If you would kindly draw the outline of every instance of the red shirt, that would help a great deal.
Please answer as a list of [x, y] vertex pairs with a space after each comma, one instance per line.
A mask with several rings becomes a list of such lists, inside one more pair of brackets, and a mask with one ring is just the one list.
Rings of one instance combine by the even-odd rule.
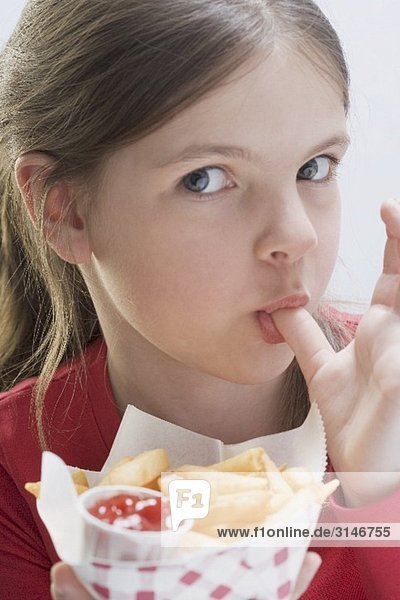
[[[45, 600], [50, 599], [49, 569], [58, 559], [48, 534], [37, 513], [35, 498], [24, 490], [25, 482], [40, 480], [41, 453], [30, 414], [30, 402], [35, 377], [17, 384], [13, 389], [0, 395], [0, 598], [10, 600]], [[106, 347], [104, 341], [100, 338], [88, 345], [85, 353], [88, 375], [87, 383], [80, 381], [76, 360], [63, 363], [57, 370], [46, 395], [44, 416], [46, 431], [50, 431], [51, 450], [57, 454], [69, 465], [92, 470], [100, 470], [108, 455], [122, 419], [115, 406], [106, 366]], [[400, 597], [400, 548], [337, 548], [314, 548], [322, 556], [322, 564], [310, 587], [302, 597], [305, 600], [393, 600]], [[359, 523], [355, 509], [347, 509], [333, 504], [340, 521], [346, 521], [348, 517]], [[385, 507], [400, 513], [400, 492], [381, 501]]]

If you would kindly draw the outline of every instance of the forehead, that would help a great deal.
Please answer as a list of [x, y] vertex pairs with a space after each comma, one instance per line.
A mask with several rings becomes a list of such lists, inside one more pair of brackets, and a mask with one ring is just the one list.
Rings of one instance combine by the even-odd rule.
[[259, 57], [243, 66], [215, 89], [184, 110], [164, 125], [133, 145], [136, 164], [144, 163], [156, 167], [173, 163], [186, 147], [194, 144], [215, 146], [220, 145], [243, 146], [268, 159], [272, 156], [297, 156], [336, 134], [346, 132], [346, 120], [341, 89], [297, 53], [275, 50], [271, 55]]

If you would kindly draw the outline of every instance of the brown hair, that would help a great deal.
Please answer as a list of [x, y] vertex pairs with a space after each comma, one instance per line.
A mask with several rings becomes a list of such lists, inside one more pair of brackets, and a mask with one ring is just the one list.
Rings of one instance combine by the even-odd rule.
[[[47, 244], [43, 230], [43, 207], [52, 185], [61, 178], [76, 185], [82, 194], [97, 187], [102, 163], [115, 150], [148, 134], [217, 85], [261, 50], [271, 52], [278, 43], [305, 57], [343, 94], [344, 109], [347, 115], [349, 106], [349, 74], [338, 37], [321, 10], [310, 0], [113, 0], [30, 0], [1, 56], [0, 81], [0, 390], [7, 390], [23, 379], [37, 375], [33, 401], [33, 411], [42, 448], [47, 446], [42, 421], [43, 403], [47, 388], [60, 362], [82, 353], [89, 342], [101, 335], [101, 328], [89, 293], [78, 267], [62, 260]], [[15, 182], [14, 163], [19, 156], [33, 150], [46, 152], [55, 159], [55, 167], [48, 173], [39, 173], [46, 183], [38, 207], [38, 228], [34, 228]], [[307, 390], [298, 364], [294, 360], [288, 371], [288, 386], [285, 393], [289, 427], [302, 422], [308, 409]], [[317, 316], [318, 322], [337, 347], [344, 345], [352, 335], [332, 319]]]

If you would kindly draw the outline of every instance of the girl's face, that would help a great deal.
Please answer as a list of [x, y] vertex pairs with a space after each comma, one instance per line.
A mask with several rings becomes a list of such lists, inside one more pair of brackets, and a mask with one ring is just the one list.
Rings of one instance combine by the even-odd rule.
[[341, 93], [300, 57], [275, 52], [251, 70], [244, 70], [144, 139], [116, 152], [107, 164], [103, 186], [89, 230], [92, 258], [83, 270], [106, 336], [115, 334], [126, 350], [138, 348], [150, 360], [165, 359], [232, 382], [251, 384], [266, 382], [282, 373], [294, 356], [286, 343], [274, 344], [264, 341], [256, 312], [277, 299], [294, 294], [309, 294], [308, 311], [314, 311], [327, 286], [337, 257], [340, 223], [340, 199], [334, 175], [334, 161], [342, 158], [347, 144], [328, 141], [346, 136], [346, 122]]

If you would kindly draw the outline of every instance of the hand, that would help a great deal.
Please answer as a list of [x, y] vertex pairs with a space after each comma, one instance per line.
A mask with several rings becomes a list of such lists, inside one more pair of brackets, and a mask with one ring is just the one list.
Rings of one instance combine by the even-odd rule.
[[51, 595], [53, 600], [93, 600], [93, 598], [87, 591], [79, 580], [70, 566], [62, 562], [58, 562], [51, 568]]
[[343, 488], [346, 498], [352, 506], [372, 501], [400, 487], [400, 457], [398, 439], [400, 424], [400, 201], [391, 200], [384, 203], [381, 208], [381, 216], [386, 226], [387, 238], [384, 255], [383, 271], [375, 286], [370, 307], [361, 320], [354, 340], [340, 352], [335, 353], [311, 315], [303, 308], [278, 310], [271, 315], [275, 324], [295, 354], [308, 386], [311, 401], [317, 401], [323, 417], [327, 435], [328, 452], [334, 468], [338, 472], [371, 472], [386, 471], [377, 482], [366, 476], [357, 480], [357, 489], [352, 489], [349, 476], [347, 488]]
[[[79, 581], [71, 568], [66, 564], [62, 562], [58, 562], [51, 568], [51, 595], [54, 600], [94, 600]], [[292, 600], [298, 600], [302, 594], [306, 591], [317, 571], [321, 563], [321, 557], [315, 552], [307, 552], [292, 596]]]
[[315, 552], [307, 552], [299, 575], [296, 584], [295, 589], [292, 596], [292, 600], [298, 600], [302, 595], [306, 591], [320, 566], [322, 561], [321, 557]]

